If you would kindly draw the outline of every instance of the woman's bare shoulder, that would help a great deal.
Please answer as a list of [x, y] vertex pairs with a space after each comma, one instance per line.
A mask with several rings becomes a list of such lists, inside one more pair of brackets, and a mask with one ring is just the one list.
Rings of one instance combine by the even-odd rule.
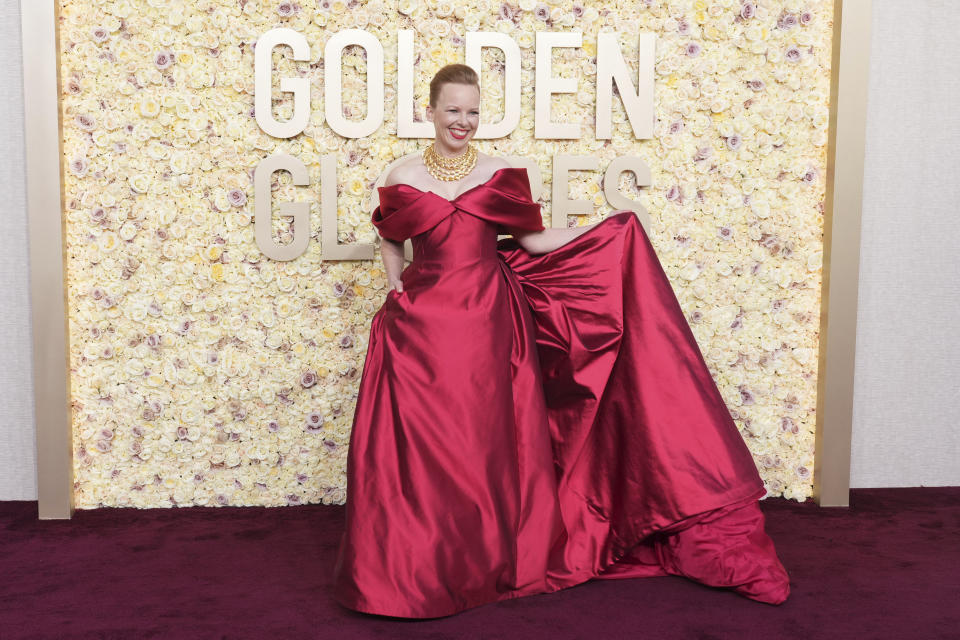
[[491, 174], [499, 169], [513, 166], [503, 158], [498, 156], [493, 156], [482, 153], [479, 153], [478, 164], [482, 164], [486, 169], [485, 173]]
[[390, 170], [384, 182], [384, 186], [390, 186], [396, 184], [416, 185], [418, 182], [422, 182], [422, 163], [418, 158], [414, 157], [398, 164]]

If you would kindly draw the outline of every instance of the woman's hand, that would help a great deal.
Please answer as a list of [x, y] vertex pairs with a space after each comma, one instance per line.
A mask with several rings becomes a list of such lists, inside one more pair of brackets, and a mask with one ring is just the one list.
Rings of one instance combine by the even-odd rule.
[[390, 240], [383, 238], [381, 244], [381, 255], [389, 287], [398, 291], [402, 291], [402, 282], [400, 277], [404, 269], [404, 262], [403, 243]]
[[566, 244], [591, 229], [602, 223], [605, 219], [588, 225], [562, 228], [549, 228], [536, 232], [521, 232], [513, 234], [517, 241], [528, 253], [536, 255], [551, 252]]

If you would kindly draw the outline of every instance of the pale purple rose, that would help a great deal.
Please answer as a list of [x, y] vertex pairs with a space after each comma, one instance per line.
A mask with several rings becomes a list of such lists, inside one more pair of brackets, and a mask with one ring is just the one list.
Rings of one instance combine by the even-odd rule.
[[192, 325], [192, 321], [186, 319], [179, 322], [175, 329], [176, 332], [181, 335], [185, 335], [189, 332]]
[[247, 197], [245, 193], [242, 189], [236, 188], [230, 190], [227, 195], [227, 199], [231, 206], [238, 207], [243, 206], [247, 201]]
[[767, 468], [771, 468], [775, 466], [775, 461], [773, 456], [766, 454], [761, 459], [763, 466]]
[[109, 440], [104, 440], [100, 439], [102, 440], [97, 440], [95, 444], [96, 448], [99, 452], [104, 453], [109, 452], [112, 448], [112, 442]]
[[800, 24], [804, 26], [808, 25], [812, 22], [813, 18], [813, 14], [809, 11], [805, 11], [800, 14], [799, 19]]
[[726, 143], [728, 148], [734, 151], [738, 150], [742, 145], [742, 138], [740, 134], [736, 132], [726, 138]]
[[104, 428], [100, 430], [99, 434], [101, 438], [107, 440], [112, 440], [114, 437], [114, 431], [108, 428]]
[[708, 146], [699, 147], [693, 158], [694, 162], [701, 162], [706, 160], [712, 157], [713, 153], [712, 147]]
[[230, 498], [224, 494], [220, 493], [216, 495], [215, 500], [216, 504], [220, 506], [225, 506], [229, 504]]
[[90, 220], [92, 224], [102, 224], [106, 222], [106, 210], [102, 206], [98, 206], [93, 209], [90, 214]]
[[683, 121], [679, 120], [671, 123], [668, 129], [669, 133], [674, 135], [680, 133], [685, 127]]
[[353, 337], [350, 335], [343, 335], [340, 340], [340, 347], [343, 349], [349, 349], [353, 347], [354, 343]]
[[792, 423], [790, 429], [791, 433], [795, 434], [794, 435], [798, 434], [799, 430], [799, 425], [795, 424], [797, 423]]
[[75, 122], [77, 127], [85, 131], [93, 131], [96, 127], [96, 120], [92, 116], [85, 114], [78, 114], [75, 118]]
[[322, 431], [324, 422], [323, 415], [319, 412], [312, 412], [305, 417], [304, 428], [307, 432], [314, 433]]
[[292, 2], [285, 1], [280, 3], [277, 7], [277, 12], [280, 16], [284, 18], [289, 17], [299, 12], [300, 6]]
[[731, 227], [727, 226], [723, 226], [718, 229], [718, 236], [724, 239], [732, 239], [733, 231]]
[[499, 19], [504, 20], [513, 20], [515, 13], [520, 9], [515, 8], [510, 5], [506, 3], [501, 3], [498, 14]]
[[689, 42], [685, 47], [685, 52], [688, 57], [698, 57], [702, 50], [702, 47], [698, 43], [694, 42]]
[[317, 381], [317, 376], [315, 372], [311, 370], [309, 370], [302, 373], [300, 378], [300, 382], [301, 386], [305, 388], [309, 388], [315, 385]]
[[801, 58], [801, 52], [799, 48], [795, 46], [791, 46], [784, 52], [784, 57], [787, 61], [792, 62], [798, 62]]
[[298, 473], [297, 476], [297, 482], [302, 484], [303, 483], [309, 480], [309, 476], [307, 474], [303, 473]]
[[802, 181], [808, 184], [817, 182], [819, 177], [819, 171], [815, 168], [811, 167], [804, 175]]
[[754, 3], [750, 2], [746, 2], [742, 5], [740, 14], [743, 19], [749, 19], [753, 18], [756, 14], [756, 7]]
[[755, 403], [755, 399], [753, 393], [744, 385], [739, 386], [739, 390], [741, 397], [741, 404], [746, 406], [748, 405], [752, 405]]
[[80, 94], [82, 90], [80, 84], [75, 78], [71, 78], [66, 81], [65, 85], [66, 91], [72, 95]]
[[216, 364], [219, 360], [219, 353], [213, 350], [208, 350], [206, 354], [206, 363], [211, 365]]
[[155, 54], [154, 62], [158, 69], [163, 70], [171, 66], [175, 61], [174, 53], [168, 50], [162, 50]]
[[549, 20], [550, 14], [550, 8], [546, 4], [542, 3], [538, 3], [534, 9], [534, 16], [539, 20], [546, 22]]
[[759, 79], [755, 79], [747, 82], [747, 86], [754, 91], [762, 91], [765, 87], [765, 82]]
[[778, 19], [777, 24], [777, 28], [781, 30], [789, 30], [796, 26], [798, 22], [797, 18], [795, 15], [788, 13], [783, 13]]
[[149, 335], [146, 339], [146, 343], [149, 347], [154, 348], [159, 347], [161, 343], [162, 339], [160, 335], [155, 333]]
[[341, 282], [336, 282], [333, 286], [333, 295], [338, 298], [343, 296], [346, 290], [346, 285]]
[[287, 495], [287, 500], [288, 506], [295, 506], [301, 504], [301, 499], [299, 495], [292, 494]]
[[141, 442], [138, 440], [133, 440], [129, 445], [129, 450], [132, 455], [138, 455], [142, 453], [143, 449]]
[[131, 429], [131, 435], [138, 438], [143, 437], [145, 431], [142, 425], [134, 425]]
[[695, 311], [690, 314], [689, 321], [694, 324], [697, 324], [701, 322], [703, 318], [703, 313], [699, 311]]
[[809, 469], [805, 466], [802, 465], [796, 468], [796, 474], [802, 479], [806, 479], [810, 477], [811, 473]]
[[109, 34], [108, 30], [101, 26], [96, 26], [91, 31], [91, 35], [94, 41], [100, 43], [104, 42], [109, 39]]
[[180, 425], [176, 430], [176, 434], [178, 439], [183, 440], [189, 440], [188, 435], [188, 431], [187, 427]]
[[198, 484], [203, 482], [205, 481], [205, 477], [203, 473], [201, 472], [196, 472], [193, 477], [193, 481]]
[[675, 185], [669, 188], [666, 192], [665, 196], [666, 200], [670, 201], [674, 201], [678, 200], [681, 196], [681, 191], [679, 186]]
[[89, 329], [89, 334], [90, 338], [96, 340], [103, 334], [100, 328], [96, 326], [91, 326]]
[[[102, 353], [103, 357], [107, 358], [111, 358], [115, 355], [115, 351], [112, 346], [108, 345], [104, 349]], [[113, 306], [111, 305], [104, 305], [107, 306]]]
[[679, 35], [685, 35], [689, 34], [690, 30], [690, 25], [686, 18], [679, 18], [677, 30]]
[[331, 451], [335, 450], [337, 448], [337, 444], [333, 441], [326, 438], [323, 442], [324, 447]]
[[267, 423], [267, 428], [270, 433], [275, 433], [279, 430], [280, 426], [277, 420], [272, 420]]
[[584, 7], [578, 3], [574, 3], [571, 8], [571, 14], [576, 18], [580, 18], [584, 13]]
[[234, 486], [238, 489], [242, 489], [245, 487], [239, 479], [234, 479]]
[[69, 165], [70, 172], [79, 177], [83, 177], [87, 173], [89, 166], [86, 158], [79, 157], [72, 160]]

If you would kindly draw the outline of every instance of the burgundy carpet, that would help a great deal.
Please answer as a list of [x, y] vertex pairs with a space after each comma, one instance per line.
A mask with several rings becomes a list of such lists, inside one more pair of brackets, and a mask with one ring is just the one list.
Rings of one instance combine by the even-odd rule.
[[100, 509], [78, 511], [70, 521], [38, 521], [35, 502], [0, 502], [0, 638], [318, 638], [461, 639], [733, 638], [796, 639], [839, 638], [960, 638], [960, 488], [853, 489], [850, 508], [825, 508], [779, 499], [761, 501], [768, 530], [792, 579], [792, 595], [784, 605], [772, 606], [676, 577], [592, 581], [558, 592], [482, 606], [451, 617], [415, 622], [346, 611], [330, 599], [330, 574], [344, 514], [344, 507], [312, 506], [273, 508]]

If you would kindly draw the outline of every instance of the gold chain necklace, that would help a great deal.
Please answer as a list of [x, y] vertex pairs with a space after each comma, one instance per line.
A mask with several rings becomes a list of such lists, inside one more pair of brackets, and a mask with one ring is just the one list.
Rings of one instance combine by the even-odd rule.
[[453, 181], [460, 180], [471, 172], [477, 163], [478, 153], [474, 145], [468, 143], [466, 150], [458, 156], [450, 158], [437, 153], [434, 143], [423, 151], [423, 161], [429, 173], [435, 178], [442, 181]]

